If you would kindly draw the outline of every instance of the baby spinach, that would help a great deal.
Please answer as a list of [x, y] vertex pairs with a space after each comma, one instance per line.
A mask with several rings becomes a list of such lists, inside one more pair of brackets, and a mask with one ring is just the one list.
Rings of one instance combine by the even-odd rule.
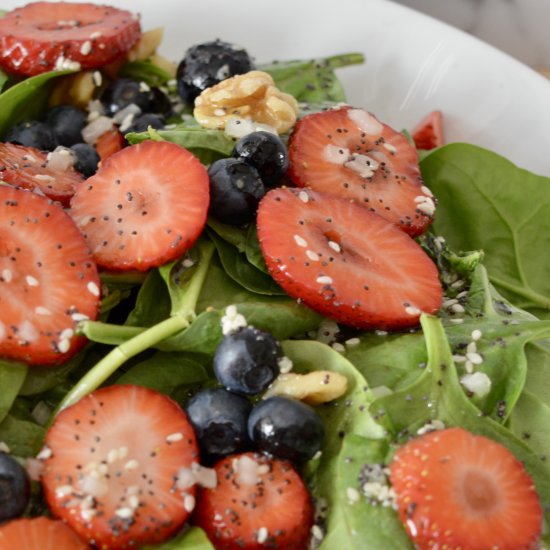
[[171, 74], [157, 65], [147, 60], [142, 61], [134, 61], [126, 63], [119, 71], [118, 76], [132, 79], [140, 82], [144, 82], [150, 86], [158, 87], [164, 85], [174, 77]]
[[438, 208], [434, 228], [437, 233], [445, 236], [451, 247], [457, 250], [482, 249], [486, 255], [484, 260], [491, 281], [500, 292], [518, 307], [526, 310], [540, 317], [550, 318], [550, 257], [547, 252], [550, 247], [550, 203], [547, 198], [550, 185], [550, 179], [539, 176], [517, 167], [506, 159], [492, 152], [472, 145], [457, 143], [441, 147], [425, 157], [421, 164], [423, 177], [438, 199]]
[[24, 457], [36, 456], [42, 446], [43, 439], [46, 430], [31, 420], [18, 418], [9, 413], [0, 424], [0, 441], [4, 442], [15, 456]]
[[215, 548], [209, 540], [203, 530], [197, 527], [191, 527], [181, 535], [164, 543], [156, 545], [149, 545], [143, 546], [141, 550], [215, 550]]
[[0, 393], [0, 422], [6, 417], [10, 410], [15, 399], [24, 383], [28, 368], [25, 364], [3, 360], [0, 359], [0, 387], [2, 389]]

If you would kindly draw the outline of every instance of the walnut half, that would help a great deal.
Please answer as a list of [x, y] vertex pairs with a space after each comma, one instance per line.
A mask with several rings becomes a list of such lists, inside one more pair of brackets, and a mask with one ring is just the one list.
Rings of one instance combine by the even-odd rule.
[[267, 73], [260, 71], [249, 71], [251, 72], [229, 78], [203, 91], [195, 100], [194, 116], [201, 126], [208, 128], [223, 129], [228, 120], [237, 118], [250, 120], [271, 126], [279, 133], [288, 132], [295, 124], [298, 112], [298, 104], [294, 97], [277, 89], [271, 76]]

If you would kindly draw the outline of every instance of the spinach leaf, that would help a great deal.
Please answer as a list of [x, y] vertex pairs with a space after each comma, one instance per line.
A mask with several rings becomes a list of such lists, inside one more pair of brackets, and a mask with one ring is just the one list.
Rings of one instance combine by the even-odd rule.
[[207, 222], [208, 227], [213, 231], [221, 238], [238, 249], [239, 252], [245, 252], [246, 248], [247, 234], [247, 230], [219, 222], [213, 218], [209, 218]]
[[438, 211], [434, 226], [435, 232], [445, 236], [452, 248], [459, 250], [483, 249], [485, 256], [485, 262], [491, 282], [503, 295], [517, 306], [541, 317], [550, 318], [550, 261], [547, 251], [550, 246], [550, 179], [533, 174], [517, 167], [499, 155], [476, 146], [464, 144], [450, 144], [433, 151], [421, 163], [423, 177], [438, 199]]
[[245, 252], [248, 262], [261, 271], [267, 274], [269, 273], [262, 253], [260, 247], [257, 234], [257, 229], [255, 224], [250, 224], [246, 235]]
[[268, 73], [272, 76], [277, 86], [281, 91], [291, 94], [299, 101], [317, 103], [327, 101], [338, 102], [345, 101], [345, 92], [334, 71], [335, 69], [351, 65], [364, 63], [364, 56], [359, 53], [349, 53], [321, 59], [276, 62], [260, 66], [259, 69]]
[[36, 455], [39, 451], [42, 445], [45, 433], [45, 429], [32, 421], [17, 418], [9, 413], [0, 424], [0, 440], [7, 444], [12, 454], [21, 457], [28, 457]]
[[21, 388], [19, 394], [24, 396], [28, 396], [40, 394], [52, 389], [60, 385], [64, 382], [71, 371], [76, 368], [84, 357], [84, 352], [81, 352], [60, 366], [54, 367], [46, 367], [34, 366], [28, 370], [27, 375]]
[[25, 380], [28, 368], [25, 364], [0, 359], [0, 422], [6, 417]]
[[126, 63], [119, 71], [118, 76], [132, 79], [139, 82], [142, 81], [150, 86], [157, 87], [165, 84], [173, 78], [172, 75], [160, 67], [149, 61], [145, 60], [146, 61], [134, 61]]
[[148, 274], [138, 292], [135, 303], [126, 320], [125, 325], [146, 327], [153, 326], [169, 316], [171, 308], [171, 302], [169, 293], [164, 280], [157, 269], [153, 269]]
[[0, 136], [2, 136], [6, 131], [19, 122], [39, 117], [44, 110], [51, 90], [52, 81], [61, 76], [76, 72], [68, 69], [62, 71], [52, 71], [28, 78], [12, 86], [0, 94]]
[[184, 534], [167, 542], [156, 545], [147, 545], [142, 547], [142, 550], [216, 550], [207, 537], [204, 531], [198, 527], [191, 527], [190, 529], [186, 530]]

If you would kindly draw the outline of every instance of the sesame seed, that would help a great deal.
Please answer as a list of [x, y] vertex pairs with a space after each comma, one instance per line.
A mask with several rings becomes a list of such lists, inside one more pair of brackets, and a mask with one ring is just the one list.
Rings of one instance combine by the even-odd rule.
[[333, 279], [331, 277], [327, 276], [319, 276], [316, 280], [316, 282], [320, 284], [324, 284], [329, 285], [333, 283]]
[[429, 197], [433, 197], [433, 193], [432, 192], [428, 187], [423, 185], [422, 187], [421, 185], [421, 192]]
[[96, 87], [100, 87], [102, 84], [103, 80], [102, 75], [100, 71], [94, 71], [92, 75], [93, 82]]
[[91, 34], [90, 34], [89, 38], [93, 40], [94, 39], [96, 39], [102, 36], [102, 33], [100, 31], [96, 31]]
[[128, 486], [126, 490], [126, 494], [131, 496], [132, 495], [137, 495], [140, 491], [140, 490], [139, 486], [135, 485], [130, 485], [132, 486]]
[[185, 494], [183, 501], [183, 505], [185, 510], [190, 513], [194, 510], [195, 506], [195, 498], [194, 496], [189, 494]]
[[334, 342], [331, 347], [336, 351], [342, 353], [346, 351], [344, 345], [340, 344], [342, 343]]
[[128, 448], [125, 446], [121, 446], [118, 450], [118, 455], [120, 460], [121, 460], [125, 459], [128, 455]]
[[405, 312], [409, 315], [414, 316], [419, 315], [421, 314], [421, 310], [413, 306], [408, 306], [406, 307], [405, 308]]
[[12, 271], [9, 269], [3, 269], [1, 273], [1, 276], [4, 281], [5, 282], [10, 283], [13, 277]]
[[70, 485], [62, 485], [64, 486], [57, 487], [55, 491], [57, 497], [62, 498], [64, 497], [72, 494], [74, 490], [72, 486]]
[[179, 432], [177, 433], [173, 433], [169, 435], [165, 438], [167, 442], [174, 442], [181, 441], [183, 438], [183, 434]]
[[39, 283], [37, 279], [32, 276], [28, 275], [25, 278], [26, 283], [30, 286], [32, 287], [36, 287], [39, 286]]
[[128, 502], [131, 508], [135, 509], [139, 507], [140, 501], [139, 503], [139, 498], [135, 495], [130, 495], [128, 499]]
[[96, 514], [97, 514], [97, 510], [96, 510], [92, 508], [88, 509], [82, 509], [80, 510], [80, 514], [83, 520], [87, 522], [91, 521]]
[[185, 259], [184, 259], [182, 263], [183, 267], [184, 267], [188, 268], [193, 266], [194, 264], [193, 260], [187, 258]]
[[57, 348], [60, 353], [66, 353], [69, 351], [71, 343], [69, 339], [60, 339], [57, 343]]
[[262, 527], [258, 530], [257, 537], [257, 541], [260, 545], [261, 544], [265, 543], [268, 537], [268, 530], [266, 527]]
[[52, 315], [52, 312], [47, 308], [43, 306], [37, 306], [35, 309], [35, 313], [38, 315], [42, 315], [47, 316]]
[[454, 324], [461, 324], [465, 321], [464, 320], [463, 318], [456, 318], [454, 319], [450, 319], [450, 322]]
[[299, 199], [303, 202], [306, 203], [309, 201], [309, 197], [308, 193], [304, 191], [300, 191], [298, 194]]
[[73, 337], [74, 335], [74, 330], [67, 328], [68, 329], [64, 329], [60, 334], [60, 339], [69, 339]]
[[465, 308], [460, 304], [456, 303], [457, 304], [453, 304], [451, 307], [452, 312], [457, 313], [463, 313], [465, 312]]
[[479, 353], [473, 352], [471, 352], [466, 354], [467, 359], [472, 363], [475, 365], [479, 365], [483, 363], [483, 358]]
[[46, 460], [50, 458], [53, 454], [52, 450], [48, 447], [44, 447], [38, 454], [36, 458], [39, 460]]
[[128, 519], [132, 518], [134, 514], [134, 510], [132, 508], [128, 507], [123, 507], [116, 510], [115, 513], [116, 516], [122, 519]]
[[473, 331], [472, 332], [471, 334], [472, 340], [477, 341], [481, 339], [482, 335], [482, 331], [478, 329], [477, 329]]
[[94, 296], [99, 297], [100, 293], [100, 292], [99, 288], [95, 282], [91, 281], [87, 283], [87, 290]]
[[142, 80], [139, 84], [139, 91], [142, 92], [149, 92], [151, 89], [147, 83], [143, 81]]
[[453, 355], [452, 357], [454, 362], [457, 363], [463, 363], [466, 361], [466, 357], [461, 355]]
[[453, 305], [458, 303], [458, 300], [454, 298], [446, 300], [445, 300], [442, 305], [442, 307], [447, 308]]
[[470, 374], [474, 372], [474, 366], [472, 362], [468, 360], [466, 361], [464, 366], [467, 373]]
[[283, 373], [287, 373], [291, 371], [293, 367], [293, 363], [292, 362], [288, 357], [284, 356], [278, 360], [278, 364], [280, 372]]
[[306, 253], [307, 257], [313, 261], [319, 261], [320, 257], [319, 254], [316, 253], [310, 250], [307, 250]]
[[340, 246], [337, 242], [333, 241], [328, 241], [328, 246], [332, 249], [337, 252], [339, 252], [341, 251], [341, 247]]
[[80, 313], [77, 312], [72, 314], [71, 315], [72, 320], [76, 322], [89, 320], [89, 318], [87, 315]]
[[107, 461], [110, 465], [118, 460], [118, 450], [116, 449], [112, 449], [108, 452], [107, 457]]
[[94, 497], [91, 495], [87, 495], [82, 501], [80, 506], [82, 511], [83, 510], [88, 510], [93, 508], [94, 506]]
[[359, 345], [361, 341], [360, 340], [359, 338], [351, 338], [345, 341], [345, 343], [346, 345], [351, 347]]
[[393, 154], [397, 153], [397, 148], [393, 145], [389, 143], [385, 142], [383, 145], [383, 147], [391, 153]]
[[129, 461], [124, 465], [124, 469], [129, 470], [134, 470], [138, 468], [139, 467], [139, 463], [137, 460], [133, 459]]
[[322, 530], [318, 525], [314, 524], [311, 529], [311, 533], [314, 539], [321, 540], [324, 538], [324, 534]]
[[354, 503], [359, 502], [360, 498], [360, 494], [358, 490], [352, 487], [348, 487], [346, 490], [346, 494], [348, 499], [350, 503]]
[[301, 247], [307, 247], [307, 242], [305, 239], [298, 235], [294, 235], [294, 239], [297, 245]]
[[81, 47], [80, 50], [81, 55], [88, 55], [92, 50], [92, 45], [91, 41], [88, 40], [84, 42]]
[[466, 350], [467, 353], [473, 353], [477, 352], [477, 346], [475, 341], [474, 341], [472, 342], [471, 342], [467, 345]]

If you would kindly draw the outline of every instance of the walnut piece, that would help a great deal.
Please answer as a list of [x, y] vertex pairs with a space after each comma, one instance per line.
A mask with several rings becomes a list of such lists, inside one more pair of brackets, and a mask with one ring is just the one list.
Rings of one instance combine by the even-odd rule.
[[303, 401], [312, 405], [322, 404], [333, 400], [344, 395], [347, 390], [347, 378], [339, 373], [327, 371], [314, 371], [304, 375], [293, 373], [280, 374], [268, 389], [263, 398], [271, 397], [276, 395], [293, 398]]
[[277, 89], [271, 76], [263, 71], [251, 71], [247, 73], [229, 78], [203, 91], [195, 100], [194, 116], [201, 126], [208, 128], [224, 129], [228, 120], [236, 118], [247, 119], [273, 127], [279, 133], [284, 133], [290, 130], [295, 123], [298, 112], [298, 104], [294, 97]]

